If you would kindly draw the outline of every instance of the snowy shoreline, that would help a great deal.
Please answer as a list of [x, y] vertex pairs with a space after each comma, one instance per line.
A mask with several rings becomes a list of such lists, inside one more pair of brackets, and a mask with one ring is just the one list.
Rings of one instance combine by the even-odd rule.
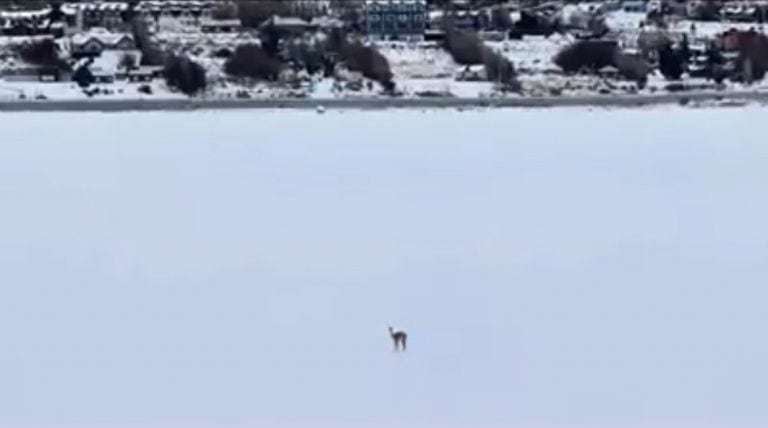
[[663, 104], [683, 104], [689, 102], [727, 101], [764, 102], [768, 101], [768, 92], [744, 91], [701, 91], [691, 92], [633, 95], [599, 95], [556, 97], [462, 98], [291, 98], [237, 99], [114, 99], [0, 101], [0, 111], [36, 111], [40, 112], [63, 111], [104, 111], [108, 112], [219, 109], [360, 109], [364, 110], [430, 108], [468, 108], [481, 107], [514, 108], [575, 107], [634, 107]]

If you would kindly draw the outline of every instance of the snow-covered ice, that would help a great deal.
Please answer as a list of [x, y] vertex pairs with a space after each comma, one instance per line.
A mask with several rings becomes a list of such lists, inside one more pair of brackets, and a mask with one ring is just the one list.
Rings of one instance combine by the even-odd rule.
[[[593, 109], [355, 112], [252, 111], [106, 114], [3, 114], [0, 124], [0, 427], [245, 427], [765, 427], [768, 348], [765, 339], [768, 263], [768, 147], [762, 132], [754, 127], [766, 113], [762, 108], [695, 109], [667, 108], [628, 110]], [[409, 331], [409, 353], [393, 355], [386, 329], [389, 324]]]

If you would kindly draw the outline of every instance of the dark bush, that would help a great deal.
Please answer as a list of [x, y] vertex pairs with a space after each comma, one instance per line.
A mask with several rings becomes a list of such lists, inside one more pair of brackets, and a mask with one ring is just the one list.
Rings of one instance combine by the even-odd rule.
[[467, 66], [483, 64], [483, 45], [482, 41], [477, 34], [473, 32], [450, 28], [446, 32], [443, 42], [443, 47], [451, 56], [454, 61], [458, 64]]
[[65, 61], [59, 57], [59, 50], [58, 46], [53, 39], [45, 39], [38, 41], [34, 41], [26, 43], [19, 48], [19, 55], [23, 61], [36, 66], [45, 67], [53, 67], [62, 70], [67, 70], [72, 69]]
[[485, 70], [489, 80], [500, 83], [507, 89], [513, 91], [520, 91], [521, 86], [517, 78], [517, 74], [514, 66], [512, 62], [500, 54], [492, 50], [491, 47], [483, 46], [483, 59]]
[[609, 65], [615, 65], [615, 57], [619, 51], [617, 43], [612, 41], [594, 40], [582, 40], [565, 47], [557, 53], [552, 61], [565, 72], [570, 73], [578, 72], [584, 69], [595, 71]]
[[679, 80], [681, 77], [684, 71], [682, 55], [670, 46], [667, 45], [658, 50], [659, 58], [659, 69], [663, 76], [668, 80]]
[[128, 71], [132, 70], [136, 68], [138, 64], [135, 56], [129, 53], [125, 53], [120, 57], [120, 61], [119, 66], [125, 70]]
[[140, 65], [145, 66], [161, 66], [165, 64], [165, 53], [159, 48], [153, 45], [142, 50]]
[[95, 80], [94, 76], [90, 70], [88, 65], [82, 65], [75, 70], [72, 76], [72, 80], [78, 84], [82, 88], [86, 88], [93, 84]]
[[377, 82], [388, 91], [394, 90], [393, 74], [388, 61], [385, 56], [373, 47], [364, 45], [360, 42], [356, 41], [343, 44], [339, 57], [348, 69], [361, 73], [365, 77]]
[[150, 95], [153, 93], [152, 88], [152, 87], [146, 84], [142, 84], [144, 85], [139, 86], [137, 90], [138, 92], [143, 94]]
[[615, 56], [613, 65], [617, 68], [622, 76], [628, 80], [635, 81], [641, 89], [647, 82], [648, 75], [652, 72], [652, 68], [644, 58], [639, 55], [632, 55], [618, 52]]
[[207, 84], [205, 69], [199, 64], [184, 56], [172, 56], [167, 59], [164, 71], [164, 75], [167, 85], [177, 89], [187, 95], [191, 96], [205, 89]]
[[213, 53], [213, 57], [218, 58], [222, 58], [227, 59], [231, 57], [232, 57], [233, 53], [230, 49], [226, 48], [220, 48]]
[[571, 73], [585, 70], [593, 73], [606, 66], [615, 66], [624, 78], [637, 82], [640, 87], [644, 86], [651, 71], [650, 65], [641, 57], [637, 55], [629, 55], [621, 52], [616, 42], [603, 40], [582, 40], [564, 48], [553, 57], [553, 62], [566, 72]]
[[754, 31], [741, 31], [736, 33], [737, 47], [739, 55], [737, 62], [737, 71], [742, 72], [745, 76], [744, 80], [751, 81], [757, 81], [763, 79], [768, 69], [768, 36]]
[[238, 46], [230, 58], [225, 64], [224, 71], [231, 76], [273, 81], [278, 79], [284, 65], [278, 60], [267, 54], [259, 45], [251, 44]]
[[520, 13], [520, 19], [514, 24], [514, 28], [523, 34], [530, 35], [541, 35], [548, 36], [561, 30], [559, 22], [534, 11], [526, 10], [522, 10]]
[[262, 29], [259, 34], [262, 48], [267, 54], [273, 57], [277, 57], [280, 53], [280, 42], [282, 37], [280, 33], [277, 29], [270, 25]]

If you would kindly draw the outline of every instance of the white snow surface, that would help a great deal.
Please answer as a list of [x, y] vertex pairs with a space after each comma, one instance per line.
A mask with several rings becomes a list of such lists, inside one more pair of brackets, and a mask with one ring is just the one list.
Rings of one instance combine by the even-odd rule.
[[[764, 340], [768, 242], [768, 147], [762, 131], [754, 127], [766, 113], [765, 108], [699, 109], [667, 108], [626, 110], [593, 109], [351, 112], [235, 111], [174, 113], [66, 114], [3, 114], [0, 118], [0, 276], [0, 427], [601, 427], [767, 427], [768, 346]], [[387, 331], [389, 324], [409, 332], [409, 353], [392, 354]]]

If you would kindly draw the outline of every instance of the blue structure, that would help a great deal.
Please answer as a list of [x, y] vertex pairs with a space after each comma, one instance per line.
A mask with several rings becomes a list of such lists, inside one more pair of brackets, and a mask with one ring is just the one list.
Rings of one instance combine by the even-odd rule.
[[419, 41], [424, 39], [427, 17], [427, 7], [426, 0], [366, 0], [363, 15], [365, 31], [372, 40], [380, 40]]

